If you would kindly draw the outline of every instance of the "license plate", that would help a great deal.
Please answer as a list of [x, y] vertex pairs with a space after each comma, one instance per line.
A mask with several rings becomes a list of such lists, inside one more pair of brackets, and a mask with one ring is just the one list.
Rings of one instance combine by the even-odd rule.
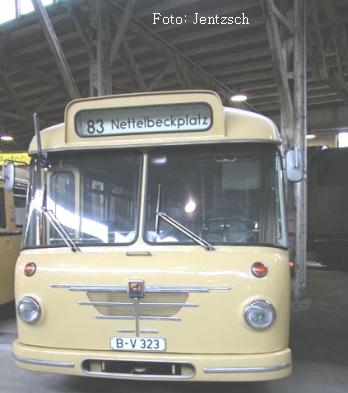
[[111, 349], [121, 351], [165, 351], [166, 343], [165, 339], [161, 338], [132, 337], [111, 337]]

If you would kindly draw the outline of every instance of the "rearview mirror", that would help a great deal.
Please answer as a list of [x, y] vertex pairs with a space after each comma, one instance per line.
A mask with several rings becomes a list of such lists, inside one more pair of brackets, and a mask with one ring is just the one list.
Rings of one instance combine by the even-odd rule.
[[4, 172], [5, 188], [6, 190], [11, 192], [14, 188], [15, 178], [15, 166], [13, 162], [6, 162], [4, 165]]
[[302, 151], [295, 146], [286, 151], [285, 158], [285, 160], [286, 172], [288, 180], [292, 182], [298, 182], [304, 179], [304, 166], [303, 161], [304, 163]]

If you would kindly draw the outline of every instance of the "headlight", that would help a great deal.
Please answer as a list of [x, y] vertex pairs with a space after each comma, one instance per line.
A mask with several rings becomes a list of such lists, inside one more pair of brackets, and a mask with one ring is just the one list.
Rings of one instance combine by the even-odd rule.
[[244, 316], [246, 321], [249, 326], [253, 328], [258, 330], [265, 329], [271, 326], [275, 320], [276, 316], [275, 310], [273, 306], [270, 302], [263, 300], [258, 300], [253, 302], [246, 307], [244, 311]]
[[25, 322], [29, 324], [34, 324], [40, 319], [41, 313], [41, 308], [38, 302], [34, 299], [30, 297], [23, 297], [19, 302], [17, 308], [18, 314], [21, 319]]

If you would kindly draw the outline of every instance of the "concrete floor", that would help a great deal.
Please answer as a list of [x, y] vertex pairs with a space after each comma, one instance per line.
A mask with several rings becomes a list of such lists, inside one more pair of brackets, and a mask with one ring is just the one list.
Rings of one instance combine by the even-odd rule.
[[307, 307], [300, 307], [293, 311], [291, 338], [291, 344], [294, 354], [294, 372], [291, 377], [273, 382], [253, 383], [220, 383], [216, 384], [206, 383], [177, 383], [120, 381], [78, 377], [73, 377], [23, 371], [15, 366], [11, 354], [11, 344], [16, 334], [15, 321], [12, 309], [0, 310], [0, 392], [41, 393], [45, 392], [54, 393], [77, 392], [90, 393], [121, 393], [140, 392], [144, 393], [209, 392], [268, 393], [278, 392], [287, 393], [344, 393], [348, 392], [348, 272], [340, 272], [317, 270], [309, 270], [309, 281]]

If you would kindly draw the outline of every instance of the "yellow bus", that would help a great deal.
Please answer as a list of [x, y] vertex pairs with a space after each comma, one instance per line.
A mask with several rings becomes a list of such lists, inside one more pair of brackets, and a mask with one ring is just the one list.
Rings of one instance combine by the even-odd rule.
[[4, 169], [0, 164], [0, 306], [10, 302], [14, 300], [14, 279], [15, 265], [20, 249], [20, 241], [25, 215], [25, 207], [27, 183], [26, 177], [27, 173], [26, 168], [17, 168], [17, 177], [12, 191], [5, 188]]
[[[275, 124], [264, 116], [247, 111], [224, 107], [218, 95], [209, 91], [176, 91], [132, 94], [76, 100], [67, 105], [64, 123], [43, 130], [31, 143], [29, 153], [32, 158], [29, 177], [28, 214], [22, 249], [16, 267], [16, 297], [18, 336], [13, 348], [16, 363], [23, 369], [84, 376], [145, 380], [206, 381], [251, 381], [270, 380], [288, 376], [292, 369], [291, 352], [289, 348], [290, 274], [288, 256], [287, 231], [280, 136]], [[300, 161], [297, 149], [291, 149], [286, 157], [291, 164], [287, 170], [295, 176]]]

